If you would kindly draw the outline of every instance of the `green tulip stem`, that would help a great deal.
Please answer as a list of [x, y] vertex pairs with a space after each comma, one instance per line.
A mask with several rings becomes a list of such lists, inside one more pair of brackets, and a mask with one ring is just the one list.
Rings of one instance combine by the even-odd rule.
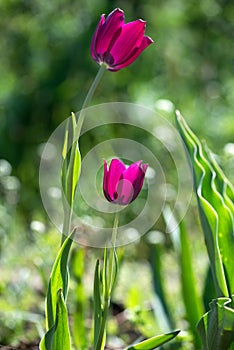
[[111, 297], [111, 293], [114, 280], [114, 256], [116, 252], [115, 246], [116, 244], [117, 233], [118, 229], [119, 217], [119, 212], [116, 212], [114, 222], [112, 234], [111, 245], [109, 259], [108, 278], [108, 293], [109, 297]]
[[[73, 143], [71, 149], [71, 153], [69, 162], [69, 166], [71, 166], [74, 170], [74, 166], [76, 151], [78, 147], [79, 149], [78, 143], [85, 116], [85, 112], [84, 110], [88, 105], [91, 100], [96, 89], [101, 80], [102, 77], [106, 69], [106, 65], [102, 64], [99, 69], [95, 78], [88, 92], [84, 101], [81, 109], [78, 115], [78, 120], [73, 132]], [[71, 197], [66, 206], [70, 208], [65, 209], [64, 215], [63, 230], [61, 242], [61, 246], [62, 245], [66, 238], [70, 233], [71, 222], [73, 210], [73, 206], [74, 198]], [[71, 193], [73, 189], [69, 188], [69, 193]], [[73, 176], [73, 173], [71, 173], [70, 176]], [[69, 183], [67, 185], [71, 186]]]
[[103, 75], [106, 70], [106, 66], [105, 64], [101, 64], [96, 76], [88, 92], [84, 101], [81, 109], [78, 116], [78, 120], [75, 132], [75, 140], [77, 140], [78, 141], [84, 120], [85, 116], [85, 112], [84, 110], [88, 105], [91, 100], [94, 93]]
[[105, 289], [103, 311], [102, 318], [99, 335], [98, 338], [95, 348], [95, 350], [103, 350], [105, 341], [106, 327], [109, 310], [110, 303], [114, 284], [116, 276], [117, 270], [117, 262], [115, 258], [116, 250], [115, 248], [118, 228], [119, 218], [119, 214], [120, 213], [116, 212], [114, 222], [112, 234], [111, 245], [108, 262], [107, 267], [107, 274], [108, 272], [107, 281], [107, 285]]

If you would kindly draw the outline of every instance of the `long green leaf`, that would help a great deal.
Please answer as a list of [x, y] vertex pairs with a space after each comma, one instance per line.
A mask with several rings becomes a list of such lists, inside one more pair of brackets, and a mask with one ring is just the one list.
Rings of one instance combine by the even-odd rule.
[[71, 258], [71, 266], [70, 270], [75, 283], [75, 287], [74, 291], [75, 301], [74, 309], [72, 317], [73, 318], [72, 327], [72, 336], [75, 347], [80, 350], [86, 350], [88, 347], [88, 336], [86, 327], [85, 312], [85, 308], [87, 299], [86, 294], [84, 288], [84, 283], [83, 278], [85, 266], [84, 267], [85, 255], [85, 249], [79, 247], [73, 250], [73, 254]]
[[203, 350], [229, 350], [231, 345], [233, 349], [234, 341], [234, 310], [232, 307], [233, 301], [229, 298], [219, 298], [214, 300], [210, 304], [210, 311], [205, 314], [201, 319], [198, 324], [198, 330], [203, 342]]
[[46, 320], [47, 330], [54, 326], [55, 320], [56, 308], [57, 294], [58, 290], [62, 289], [65, 301], [67, 296], [69, 276], [68, 271], [67, 265], [68, 259], [69, 254], [75, 232], [74, 230], [69, 237], [67, 237], [60, 249], [54, 264], [53, 267], [50, 278], [49, 283], [46, 301]]
[[111, 282], [110, 288], [111, 296], [113, 293], [114, 288], [118, 273], [119, 268], [118, 265], [118, 257], [117, 252], [115, 247], [112, 249], [114, 249], [113, 254], [114, 259], [113, 260], [113, 272], [112, 272], [113, 274]]
[[194, 177], [194, 186], [196, 191], [200, 216], [203, 229], [212, 271], [217, 296], [230, 296], [234, 291], [234, 262], [232, 257], [234, 249], [234, 236], [233, 201], [233, 191], [232, 187], [208, 151], [200, 142], [185, 122], [181, 115], [177, 112], [177, 125], [186, 147], [192, 166]]
[[199, 347], [200, 344], [197, 336], [196, 327], [197, 323], [204, 311], [201, 302], [201, 300], [198, 295], [195, 281], [192, 261], [190, 247], [186, 231], [182, 221], [180, 224], [180, 236], [181, 248], [180, 257], [181, 279], [182, 286], [183, 300], [185, 305], [186, 313], [187, 318], [194, 336], [194, 341], [196, 342], [196, 346]]
[[166, 343], [174, 338], [179, 334], [180, 330], [178, 330], [165, 334], [159, 335], [143, 341], [140, 343], [127, 347], [126, 350], [152, 350]]
[[[69, 120], [66, 124], [66, 127], [64, 137], [64, 142], [62, 152], [62, 157], [63, 161], [61, 169], [61, 178], [63, 193], [64, 196], [64, 193], [66, 198], [67, 194], [67, 183], [66, 179], [67, 169], [67, 165], [68, 161], [67, 156], [68, 138], [69, 134]], [[63, 195], [63, 200], [65, 199]]]
[[209, 161], [213, 168], [216, 174], [215, 180], [216, 186], [219, 192], [223, 197], [225, 201], [225, 203], [230, 209], [233, 215], [234, 213], [234, 188], [232, 184], [230, 182], [225, 176], [222, 170], [217, 163], [214, 157], [207, 147], [205, 143], [203, 149], [204, 153], [209, 160]]
[[94, 282], [94, 290], [93, 294], [94, 302], [94, 345], [96, 346], [100, 330], [102, 317], [102, 306], [101, 302], [100, 285], [101, 281], [100, 280], [100, 271], [99, 260], [97, 260], [95, 269]]
[[150, 241], [150, 263], [152, 272], [153, 284], [155, 296], [155, 304], [154, 308], [155, 312], [155, 316], [160, 330], [168, 331], [174, 327], [174, 322], [172, 313], [170, 311], [165, 291], [165, 286], [164, 284], [165, 280], [162, 269], [163, 261], [162, 257], [163, 253], [162, 241], [155, 243]]
[[71, 350], [71, 344], [69, 328], [68, 321], [68, 315], [63, 295], [62, 290], [60, 288], [57, 294], [56, 309], [56, 314], [55, 323], [53, 327], [46, 333], [40, 344], [40, 350], [58, 350], [62, 349]]
[[192, 260], [190, 244], [189, 245], [188, 235], [183, 221], [178, 223], [169, 206], [165, 206], [163, 212], [163, 216], [165, 221], [167, 225], [169, 225], [173, 216], [173, 221], [177, 224], [174, 230], [171, 235], [173, 244], [178, 257], [180, 270], [181, 284], [184, 304], [186, 312], [186, 318], [188, 321], [194, 337], [194, 342], [198, 348], [200, 344], [197, 336], [196, 325], [204, 311], [201, 300], [197, 292]]
[[207, 269], [206, 276], [203, 287], [203, 294], [202, 298], [204, 306], [205, 311], [208, 311], [209, 309], [209, 305], [210, 301], [216, 298], [216, 293], [213, 280], [212, 273], [210, 265], [209, 265]]

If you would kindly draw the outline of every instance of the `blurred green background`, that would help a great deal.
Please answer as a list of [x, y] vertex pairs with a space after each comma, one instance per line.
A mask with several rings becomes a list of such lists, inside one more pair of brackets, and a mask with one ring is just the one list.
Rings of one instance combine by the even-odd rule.
[[[26, 324], [21, 321], [36, 316], [35, 323], [43, 307], [43, 299], [50, 268], [59, 244], [58, 235], [49, 224], [40, 199], [38, 180], [38, 171], [42, 146], [56, 127], [74, 111], [78, 111], [98, 68], [91, 58], [89, 48], [93, 32], [102, 12], [107, 14], [117, 6], [125, 11], [126, 22], [141, 18], [147, 20], [146, 34], [152, 37], [155, 42], [130, 66], [116, 73], [106, 72], [93, 100], [93, 104], [105, 102], [121, 101], [139, 103], [159, 111], [173, 122], [174, 107], [179, 109], [198, 136], [205, 139], [230, 178], [234, 179], [233, 171], [234, 149], [234, 121], [233, 117], [234, 97], [233, 76], [234, 70], [233, 51], [234, 7], [231, 0], [203, 0], [198, 2], [194, 0], [150, 0], [100, 1], [38, 0], [0, 0], [0, 58], [0, 165], [0, 262], [2, 269], [0, 287], [0, 309], [9, 316], [1, 316], [0, 343], [10, 344], [24, 338]], [[189, 225], [194, 232], [198, 229], [196, 219], [190, 219]], [[30, 315], [17, 313], [15, 318], [14, 310], [33, 311]], [[130, 248], [130, 260], [136, 257], [135, 248]], [[147, 248], [141, 259], [148, 255]], [[203, 247], [197, 250], [203, 254]]]
[[34, 194], [38, 187], [38, 146], [47, 140], [52, 131], [73, 111], [79, 110], [86, 93], [99, 67], [91, 59], [89, 49], [92, 34], [101, 13], [109, 13], [115, 6], [125, 10], [126, 21], [142, 18], [147, 20], [146, 33], [154, 39], [155, 44], [151, 46], [128, 68], [116, 73], [106, 73], [101, 85], [95, 95], [94, 103], [116, 101], [136, 102], [154, 108], [165, 108], [165, 104], [156, 103], [158, 99], [169, 99], [186, 117], [192, 127], [200, 136], [205, 138], [214, 151], [221, 153], [226, 143], [233, 142], [234, 127], [233, 114], [234, 95], [233, 78], [234, 73], [232, 45], [234, 8], [230, 1], [217, 1], [205, 0], [200, 2], [183, 0], [175, 1], [93, 1], [15, 1], [1, 0], [0, 17], [1, 35], [0, 50], [1, 54], [0, 77], [0, 157], [8, 160], [22, 183], [21, 203], [25, 209], [31, 211], [40, 205]]

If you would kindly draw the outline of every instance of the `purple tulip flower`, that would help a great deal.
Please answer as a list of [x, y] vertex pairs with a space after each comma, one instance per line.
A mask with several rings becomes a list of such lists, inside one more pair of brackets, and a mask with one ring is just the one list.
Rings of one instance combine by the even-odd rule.
[[105, 64], [110, 71], [117, 71], [129, 65], [140, 55], [142, 51], [150, 45], [154, 41], [149, 37], [144, 35], [146, 24], [146, 22], [140, 19], [124, 24], [124, 13], [121, 9], [117, 8], [108, 15], [106, 19], [104, 13], [101, 17], [92, 39], [91, 46], [91, 53], [93, 60], [100, 64]]
[[104, 194], [107, 200], [116, 204], [123, 205], [127, 205], [135, 200], [142, 188], [146, 171], [149, 164], [142, 164], [142, 161], [135, 162], [128, 167], [118, 159], [112, 159], [109, 168], [105, 160], [104, 163], [104, 167], [103, 190]]

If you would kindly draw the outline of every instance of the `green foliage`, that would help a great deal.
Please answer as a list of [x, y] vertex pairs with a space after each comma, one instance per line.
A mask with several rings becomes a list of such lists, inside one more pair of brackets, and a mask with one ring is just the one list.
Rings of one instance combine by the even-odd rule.
[[[53, 349], [53, 345], [61, 336], [60, 332], [63, 332], [63, 326], [66, 333], [70, 333], [66, 328], [66, 326], [68, 321], [66, 320], [67, 314], [66, 307], [64, 301], [67, 297], [69, 277], [68, 268], [67, 264], [70, 250], [72, 244], [75, 231], [73, 231], [69, 237], [67, 237], [60, 249], [52, 269], [47, 295], [46, 302], [46, 318], [47, 332], [41, 342], [42, 346], [42, 350], [49, 350]], [[64, 322], [64, 326], [60, 323]]]
[[78, 349], [85, 350], [87, 349], [88, 337], [86, 326], [86, 315], [85, 310], [86, 312], [87, 295], [85, 289], [84, 281], [86, 254], [85, 250], [79, 247], [77, 249], [73, 249], [73, 253], [71, 257], [71, 266], [70, 270], [71, 274], [71, 277], [74, 281], [74, 287], [73, 292], [75, 300], [74, 303], [74, 309], [70, 313], [72, 317], [71, 325], [72, 329], [72, 337], [74, 344]]
[[[72, 137], [72, 141], [71, 150], [68, 149], [68, 141], [70, 136], [69, 129], [69, 122], [67, 122], [65, 133], [64, 142], [62, 153], [63, 162], [61, 172], [61, 178], [63, 186], [65, 197], [68, 202], [68, 204], [71, 208], [73, 206], [76, 188], [79, 179], [81, 168], [81, 156], [78, 143], [78, 140], [75, 139], [75, 132], [77, 124], [74, 113], [72, 113], [71, 118], [72, 128], [71, 133]], [[65, 201], [65, 211], [67, 205]]]
[[[64, 0], [57, 1], [36, 0], [32, 2], [2, 0], [0, 4], [0, 29], [3, 34], [0, 49], [3, 54], [1, 59], [0, 106], [0, 156], [9, 160], [13, 166], [13, 175], [17, 176], [18, 186], [10, 190], [4, 187], [7, 183], [14, 184], [14, 176], [1, 180], [0, 230], [0, 257], [1, 269], [0, 298], [1, 320], [0, 343], [14, 344], [28, 336], [30, 318], [20, 318], [23, 310], [33, 310], [38, 316], [42, 314], [43, 294], [46, 284], [46, 277], [57, 240], [57, 233], [45, 234], [31, 229], [31, 223], [37, 218], [48, 228], [48, 220], [45, 216], [38, 193], [38, 165], [41, 146], [58, 124], [70, 115], [70, 111], [79, 109], [97, 68], [90, 58], [89, 48], [92, 34], [101, 13], [108, 13], [116, 5], [106, 0], [96, 1], [92, 0], [71, 2]], [[208, 0], [203, 1], [171, 0], [140, 0], [126, 1], [120, 0], [117, 5], [125, 9], [127, 21], [142, 17], [147, 20], [147, 33], [155, 40], [155, 44], [129, 68], [115, 74], [107, 73], [104, 82], [98, 90], [93, 103], [118, 100], [141, 103], [155, 108], [168, 116], [168, 110], [161, 107], [158, 100], [170, 97], [171, 101], [191, 116], [190, 123], [199, 134], [208, 138], [214, 149], [222, 156], [222, 147], [233, 138], [234, 131], [233, 114], [234, 102], [232, 84], [233, 69], [230, 45], [233, 35], [231, 25], [233, 14], [232, 1]], [[199, 198], [201, 204], [200, 209], [209, 219], [203, 220], [212, 263], [212, 271], [215, 282], [217, 295], [225, 295], [229, 298], [233, 288], [232, 252], [233, 246], [226, 234], [233, 211], [234, 191], [206, 149], [202, 146], [202, 152], [209, 161], [209, 167], [203, 159], [198, 159], [207, 174], [203, 180], [203, 191], [214, 181], [212, 199], [208, 193], [202, 193], [206, 200]], [[187, 318], [193, 326], [197, 315], [197, 308], [192, 309], [192, 301], [193, 288], [186, 276], [192, 274], [189, 265], [190, 258], [185, 235], [181, 242], [184, 248], [181, 257], [184, 291], [187, 296]], [[159, 278], [169, 279], [169, 284], [164, 283], [165, 296], [175, 308], [168, 311], [176, 323], [179, 318], [173, 296], [176, 273], [163, 274], [160, 266], [156, 266]], [[58, 305], [56, 292], [67, 284], [64, 270], [62, 279], [57, 279], [51, 310], [53, 316], [50, 322], [53, 326], [56, 316], [56, 304], [62, 309], [62, 302], [66, 297], [66, 290], [62, 291]], [[142, 241], [131, 258], [144, 266], [146, 252]], [[71, 171], [72, 197], [75, 190], [79, 165], [79, 150], [75, 152], [75, 172]], [[157, 251], [157, 257], [163, 266], [166, 249], [166, 260], [171, 253], [166, 245]], [[219, 211], [219, 232], [214, 235], [211, 229], [217, 226], [217, 211]], [[140, 286], [136, 286], [132, 295], [143, 294]], [[115, 129], [110, 127], [107, 134], [110, 139], [115, 134]], [[189, 231], [193, 236], [197, 229], [195, 224]], [[80, 322], [82, 315], [77, 312], [75, 319]], [[128, 289], [128, 281], [123, 281], [123, 288]], [[229, 156], [229, 164], [233, 164], [233, 157]], [[225, 235], [224, 239], [218, 238], [218, 233]], [[178, 294], [178, 306], [183, 301]], [[76, 300], [82, 304], [80, 293]], [[126, 304], [126, 300], [118, 296], [121, 302]], [[200, 148], [192, 138], [198, 152]], [[34, 331], [32, 338], [39, 335]], [[10, 312], [19, 315], [11, 317]], [[144, 323], [150, 322], [145, 316]], [[67, 169], [66, 159], [63, 168]], [[88, 300], [89, 291], [85, 290]], [[212, 202], [212, 208], [206, 201]], [[169, 263], [176, 265], [173, 259]], [[139, 270], [135, 274], [139, 279]], [[136, 326], [136, 332], [141, 328]], [[209, 171], [210, 164], [213, 170]]]
[[[82, 0], [74, 2], [64, 0], [50, 2], [43, 0], [36, 0], [32, 2], [2, 0], [0, 4], [0, 29], [3, 34], [0, 46], [0, 51], [4, 53], [1, 60], [0, 108], [0, 158], [4, 157], [12, 163], [16, 174], [22, 182], [23, 190], [20, 199], [20, 209], [25, 215], [37, 210], [41, 201], [36, 197], [38, 189], [37, 178], [38, 160], [35, 156], [38, 146], [45, 141], [58, 124], [69, 116], [71, 110], [78, 111], [98, 67], [91, 59], [89, 50], [92, 34], [101, 13], [109, 13], [117, 4], [106, 0], [97, 1], [91, 0]], [[147, 32], [156, 42], [132, 66], [116, 74], [106, 74], [105, 79], [95, 97], [93, 104], [105, 101], [118, 101], [137, 102], [153, 107], [158, 99], [169, 99], [177, 106], [190, 115], [192, 125], [201, 135], [209, 138], [217, 151], [233, 138], [234, 128], [232, 120], [234, 103], [232, 84], [233, 67], [230, 46], [233, 34], [231, 25], [233, 13], [231, 1], [207, 0], [198, 4], [195, 0], [161, 1], [148, 0], [130, 1], [120, 0], [117, 5], [125, 10], [127, 21], [142, 18], [147, 20]], [[159, 108], [162, 113], [166, 110]]]
[[152, 350], [166, 343], [178, 335], [180, 331], [177, 330], [167, 334], [159, 335], [143, 341], [143, 342], [131, 346], [126, 349], [127, 350]]
[[194, 177], [194, 185], [197, 196], [198, 203], [201, 222], [204, 233], [214, 281], [216, 288], [217, 298], [210, 303], [210, 311], [205, 314], [199, 322], [198, 328], [203, 344], [203, 350], [226, 350], [233, 347], [234, 337], [234, 314], [233, 301], [231, 298], [234, 291], [234, 263], [233, 259], [234, 243], [234, 226], [233, 211], [234, 205], [233, 201], [234, 189], [227, 179], [210, 153], [200, 142], [187, 125], [181, 115], [177, 111], [177, 121], [178, 127], [185, 144], [192, 166]]
[[183, 299], [185, 305], [187, 318], [194, 336], [194, 341], [198, 347], [200, 345], [197, 338], [196, 325], [202, 314], [203, 309], [200, 297], [198, 294], [195, 280], [194, 275], [194, 270], [192, 262], [191, 251], [187, 233], [184, 225], [182, 221], [180, 224], [180, 235], [181, 249], [179, 257], [179, 264], [181, 271], [181, 279]]
[[234, 291], [234, 264], [232, 259], [234, 248], [234, 240], [233, 229], [234, 225], [233, 214], [234, 205], [232, 201], [234, 191], [232, 186], [219, 169], [214, 160], [197, 138], [189, 128], [179, 113], [177, 113], [177, 121], [179, 130], [183, 139], [192, 163], [194, 178], [194, 186], [196, 191], [201, 221], [204, 233], [216, 290], [217, 296], [230, 296]]
[[62, 289], [59, 289], [57, 293], [56, 310], [56, 315], [54, 324], [45, 335], [40, 344], [40, 350], [55, 350], [62, 349], [71, 350], [71, 343], [69, 330], [68, 319], [68, 315], [67, 310], [63, 296]]
[[[195, 276], [194, 266], [192, 258], [191, 249], [188, 237], [188, 233], [186, 229], [183, 221], [178, 223], [174, 217], [173, 220], [175, 223], [176, 227], [172, 233], [172, 240], [174, 244], [174, 248], [177, 254], [178, 259], [178, 263], [180, 271], [180, 277], [182, 293], [182, 297], [186, 312], [186, 318], [189, 323], [190, 329], [192, 331], [194, 340], [194, 344], [198, 347], [200, 346], [199, 340], [197, 336], [196, 325], [202, 314], [204, 310], [200, 296], [198, 293], [197, 288]], [[163, 212], [165, 220], [167, 225], [169, 226], [172, 215], [173, 215], [169, 207], [166, 206]]]
[[[111, 298], [118, 270], [118, 263], [117, 254], [114, 246], [108, 251], [106, 247], [104, 250], [103, 268], [100, 272], [99, 260], [97, 260], [95, 269], [93, 297], [94, 301], [94, 350], [103, 350], [105, 347], [106, 339], [106, 335], [107, 319], [108, 317]], [[117, 230], [117, 226], [115, 226], [113, 230]]]
[[167, 329], [171, 329], [174, 324], [174, 319], [172, 314], [169, 309], [166, 293], [164, 277], [162, 269], [163, 259], [162, 260], [163, 249], [160, 244], [152, 244], [151, 246], [150, 259], [150, 263], [152, 270], [153, 284], [155, 293], [158, 298], [158, 303], [160, 303], [160, 309], [158, 306], [156, 312], [156, 316], [159, 321], [163, 323], [164, 328], [166, 323]]
[[97, 260], [95, 269], [94, 280], [94, 298], [93, 296], [94, 302], [94, 347], [97, 343], [97, 342], [101, 325], [102, 313], [103, 309], [102, 308], [101, 298], [100, 283], [100, 271], [99, 260]]
[[234, 349], [234, 318], [233, 299], [227, 298], [219, 298], [214, 300], [210, 304], [210, 311], [205, 314], [199, 322], [198, 326], [198, 330], [200, 334], [203, 344], [203, 350], [230, 350]]

